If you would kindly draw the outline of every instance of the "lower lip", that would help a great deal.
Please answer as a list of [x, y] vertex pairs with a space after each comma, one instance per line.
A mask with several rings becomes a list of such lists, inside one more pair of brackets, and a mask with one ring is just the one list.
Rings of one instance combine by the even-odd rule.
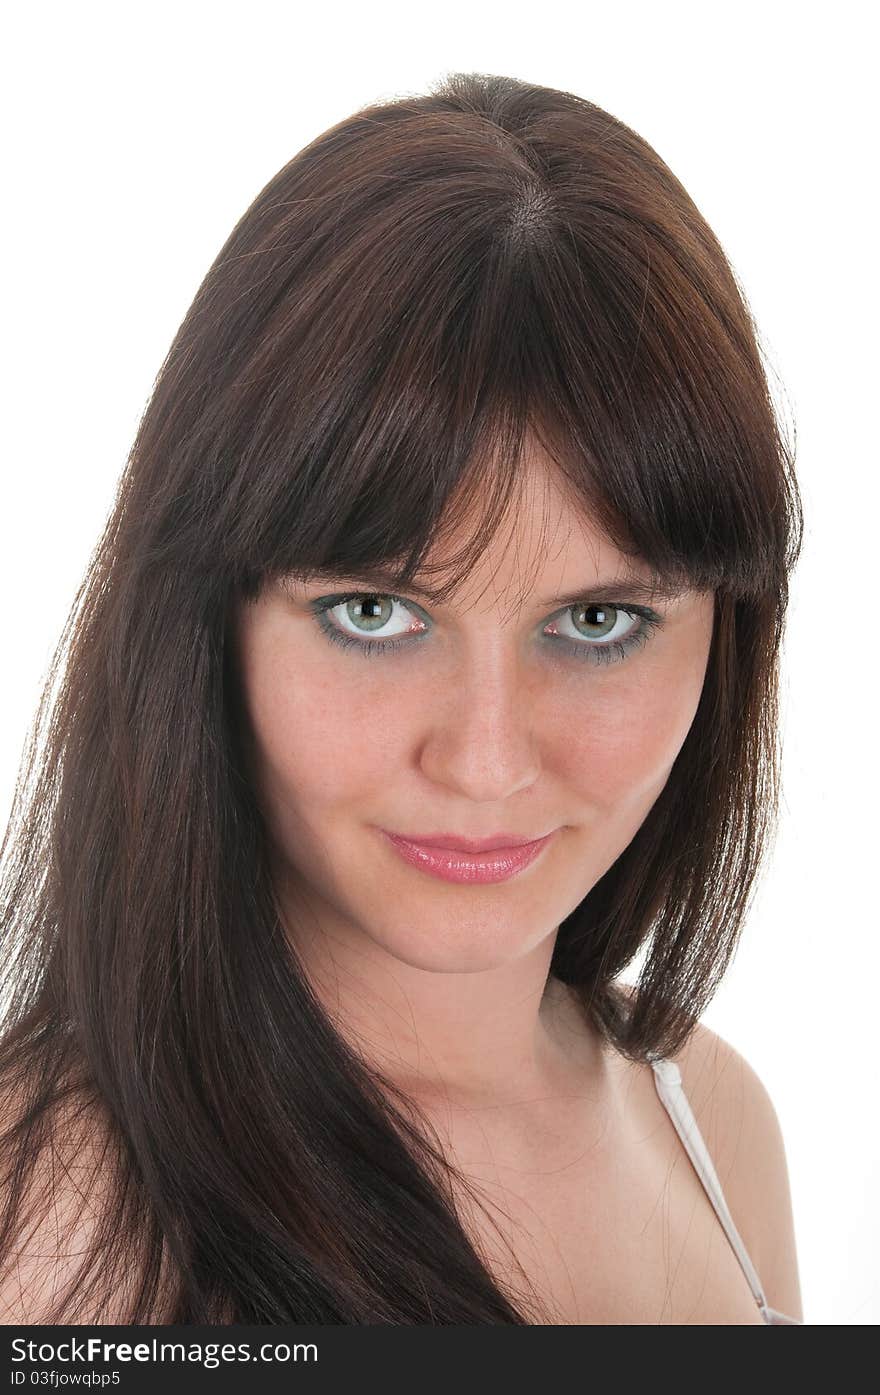
[[501, 848], [478, 854], [472, 854], [461, 851], [426, 847], [395, 835], [384, 834], [404, 859], [421, 870], [446, 881], [461, 883], [484, 884], [504, 881], [517, 874], [535, 861], [552, 837], [552, 833], [539, 840], [514, 848]]

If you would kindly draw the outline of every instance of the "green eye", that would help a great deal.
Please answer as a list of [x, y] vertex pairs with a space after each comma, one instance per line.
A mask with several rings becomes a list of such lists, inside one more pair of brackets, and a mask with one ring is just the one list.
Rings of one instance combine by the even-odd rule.
[[574, 619], [574, 623], [580, 629], [582, 625], [585, 637], [595, 639], [605, 639], [613, 630], [621, 613], [615, 606], [593, 604], [570, 607], [568, 613], [574, 617], [587, 616], [594, 612], [599, 618], [595, 621]]
[[346, 617], [356, 625], [364, 624], [367, 632], [381, 628], [388, 624], [392, 616], [397, 603], [392, 597], [376, 596], [371, 595], [351, 600], [345, 603]]
[[[309, 603], [321, 630], [330, 641], [348, 649], [354, 649], [367, 656], [395, 651], [429, 639], [431, 625], [421, 608], [401, 597], [389, 594], [363, 591], [323, 597]], [[632, 650], [645, 644], [653, 630], [662, 624], [662, 618], [647, 607], [585, 601], [565, 608], [546, 624], [556, 626], [568, 623], [574, 625], [574, 636], [544, 631], [544, 638], [558, 652], [593, 663], [606, 664], [624, 659]], [[416, 615], [416, 628], [405, 626], [392, 636], [378, 634], [399, 617], [401, 611]], [[333, 611], [344, 612], [337, 621], [331, 618]], [[628, 627], [622, 623], [625, 618], [632, 622]]]

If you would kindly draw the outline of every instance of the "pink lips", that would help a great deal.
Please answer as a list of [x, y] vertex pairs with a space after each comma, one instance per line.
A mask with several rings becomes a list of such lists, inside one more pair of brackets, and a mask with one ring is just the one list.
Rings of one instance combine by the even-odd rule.
[[516, 848], [531, 844], [538, 840], [511, 834], [502, 834], [482, 839], [472, 839], [456, 834], [448, 835], [390, 835], [403, 838], [422, 847], [443, 849], [471, 854], [475, 854], [503, 849]]
[[457, 840], [462, 846], [452, 846], [452, 839], [441, 837], [431, 839], [429, 843], [418, 842], [381, 830], [405, 860], [427, 872], [447, 881], [479, 884], [500, 882], [520, 872], [537, 858], [552, 836], [553, 832], [536, 840], [511, 844], [508, 838], [505, 846], [500, 846], [501, 839], [489, 839], [477, 841]]

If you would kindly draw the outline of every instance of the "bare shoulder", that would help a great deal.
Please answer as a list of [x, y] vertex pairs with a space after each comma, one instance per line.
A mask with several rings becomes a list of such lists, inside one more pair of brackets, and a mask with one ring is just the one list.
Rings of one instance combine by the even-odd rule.
[[[17, 1116], [7, 1100], [0, 1123], [2, 1143], [3, 1220], [11, 1203], [15, 1202], [14, 1224], [4, 1237], [0, 1260], [0, 1322], [6, 1324], [52, 1323], [55, 1306], [68, 1290], [76, 1292], [84, 1272], [84, 1263], [98, 1235], [114, 1183], [111, 1140], [100, 1112], [80, 1097], [55, 1107], [34, 1167], [23, 1181], [20, 1198], [15, 1196], [14, 1157], [6, 1133]], [[87, 1310], [82, 1315], [63, 1320], [77, 1322], [112, 1321], [114, 1317]]]
[[[730, 1213], [760, 1277], [769, 1305], [802, 1321], [803, 1315], [789, 1175], [784, 1141], [776, 1109], [762, 1080], [743, 1055], [719, 1034], [698, 1021], [680, 1050], [671, 1057], [681, 1072], [682, 1085], [720, 1181]], [[635, 990], [620, 981], [617, 986], [630, 998]]]
[[680, 1051], [672, 1057], [681, 1072], [682, 1084], [720, 1180], [731, 1215], [759, 1274], [769, 1305], [801, 1321], [803, 1316], [790, 1185], [785, 1146], [777, 1112], [763, 1081], [742, 1054], [716, 1032], [699, 1022]]

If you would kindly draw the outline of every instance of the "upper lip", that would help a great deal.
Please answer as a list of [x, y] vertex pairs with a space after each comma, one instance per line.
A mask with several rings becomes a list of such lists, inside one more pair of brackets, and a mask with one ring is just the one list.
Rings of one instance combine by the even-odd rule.
[[500, 834], [481, 839], [467, 838], [459, 834], [425, 835], [394, 834], [393, 836], [428, 847], [473, 853], [487, 852], [526, 845], [550, 835], [524, 836], [513, 834]]

